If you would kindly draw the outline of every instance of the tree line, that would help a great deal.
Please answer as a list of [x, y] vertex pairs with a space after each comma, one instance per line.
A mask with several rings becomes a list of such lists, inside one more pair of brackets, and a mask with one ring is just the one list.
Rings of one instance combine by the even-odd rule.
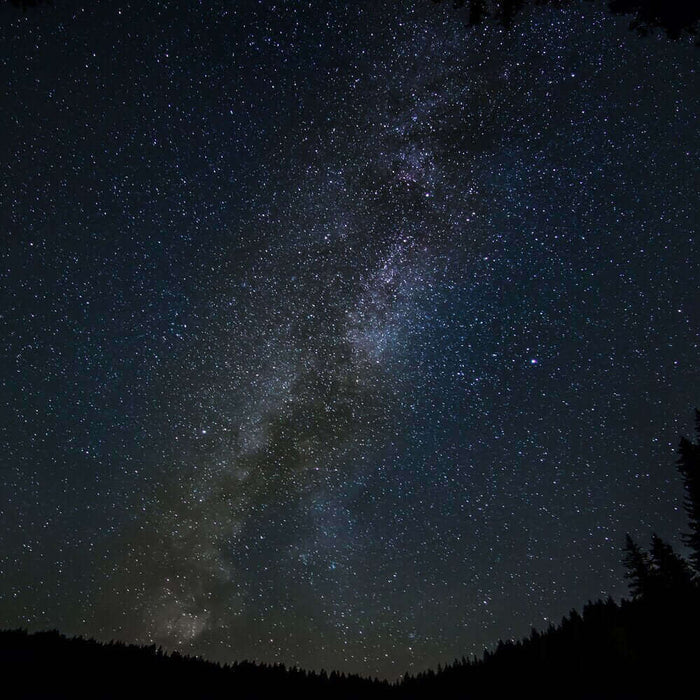
[[[658, 29], [664, 31], [668, 38], [675, 40], [685, 35], [696, 36], [700, 20], [700, 3], [690, 0], [608, 0], [607, 7], [612, 14], [630, 16], [630, 29], [642, 35], [647, 35]], [[513, 24], [515, 17], [528, 7], [537, 6], [548, 6], [559, 8], [572, 5], [574, 0], [450, 0], [455, 9], [467, 8], [468, 26], [475, 26], [488, 20], [492, 20], [507, 28]], [[437, 5], [445, 0], [431, 0]]]

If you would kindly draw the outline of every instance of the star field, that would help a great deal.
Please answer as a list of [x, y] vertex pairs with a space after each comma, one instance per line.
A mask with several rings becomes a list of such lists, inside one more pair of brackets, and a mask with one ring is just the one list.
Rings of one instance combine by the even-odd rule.
[[493, 24], [467, 30], [458, 11], [428, 2], [73, 3], [56, 1], [52, 7], [0, 9], [1, 121], [0, 374], [0, 625], [156, 644], [220, 661], [244, 658], [396, 678], [545, 626], [590, 599], [626, 594], [620, 555], [626, 532], [645, 539], [652, 530], [674, 542], [682, 526], [681, 487], [673, 468], [675, 446], [698, 404], [698, 209], [696, 51], [689, 42], [637, 36], [595, 5], [523, 12], [510, 33]]

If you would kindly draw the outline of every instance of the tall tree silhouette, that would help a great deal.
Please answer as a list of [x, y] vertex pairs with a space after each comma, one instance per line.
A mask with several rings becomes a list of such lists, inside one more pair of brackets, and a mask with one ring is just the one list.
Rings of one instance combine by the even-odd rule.
[[690, 559], [696, 572], [700, 575], [700, 411], [695, 409], [695, 419], [696, 443], [683, 436], [681, 437], [678, 450], [679, 458], [677, 462], [678, 469], [682, 476], [686, 495], [684, 503], [684, 507], [689, 519], [689, 532], [683, 535], [683, 540], [691, 549]]
[[651, 566], [651, 561], [648, 554], [639, 547], [629, 534], [627, 534], [624, 550], [623, 562], [626, 568], [625, 577], [628, 581], [630, 592], [633, 598], [638, 599], [646, 596], [650, 593], [652, 573]]
[[652, 576], [654, 588], [654, 592], [660, 595], [677, 595], [686, 596], [693, 588], [693, 577], [692, 572], [685, 559], [675, 552], [670, 544], [661, 539], [658, 535], [654, 534], [652, 538], [651, 558], [652, 566]]

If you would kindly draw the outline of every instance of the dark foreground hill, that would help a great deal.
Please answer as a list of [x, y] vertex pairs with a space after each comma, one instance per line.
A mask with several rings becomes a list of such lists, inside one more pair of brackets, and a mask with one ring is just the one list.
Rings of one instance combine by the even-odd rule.
[[[366, 698], [385, 697], [390, 684], [354, 676], [308, 672], [279, 665], [268, 665], [245, 662], [223, 665], [176, 653], [166, 654], [154, 645], [146, 647], [115, 642], [105, 644], [81, 638], [67, 638], [56, 631], [29, 634], [22, 630], [0, 631], [0, 672], [2, 679], [0, 697], [35, 698], [241, 698]], [[14, 690], [7, 695], [2, 688]]]
[[662, 698], [682, 697], [680, 689], [685, 682], [695, 685], [695, 665], [700, 657], [700, 595], [696, 588], [683, 594], [615, 603], [611, 600], [585, 605], [581, 615], [573, 610], [559, 625], [518, 642], [503, 642], [481, 659], [455, 661], [449, 666], [406, 678], [395, 684], [335, 673], [327, 674], [245, 662], [225, 666], [175, 654], [168, 655], [156, 648], [67, 638], [54, 631], [32, 634], [19, 630], [0, 632], [0, 669], [4, 688], [17, 688], [3, 697], [42, 698], [288, 698], [431, 698]]
[[533, 630], [529, 637], [519, 642], [500, 642], [494, 652], [486, 652], [482, 659], [456, 662], [436, 673], [428, 672], [403, 681], [401, 697], [412, 698], [657, 698], [681, 698], [687, 696], [679, 690], [689, 683], [693, 689], [696, 685], [694, 669], [700, 656], [700, 593], [688, 591], [685, 596], [667, 596], [616, 603], [612, 600], [586, 604], [581, 615], [573, 610], [557, 627], [551, 626], [544, 634]]

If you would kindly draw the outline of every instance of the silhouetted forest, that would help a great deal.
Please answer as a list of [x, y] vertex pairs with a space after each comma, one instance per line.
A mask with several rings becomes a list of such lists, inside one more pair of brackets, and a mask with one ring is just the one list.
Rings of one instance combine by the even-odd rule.
[[[630, 28], [643, 35], [649, 34], [657, 29], [663, 30], [670, 39], [677, 39], [685, 35], [696, 35], [700, 21], [700, 3], [695, 0], [608, 0], [608, 9], [613, 14], [630, 16]], [[545, 5], [557, 7], [571, 6], [575, 2], [590, 1], [588, 0], [447, 0], [457, 9], [468, 7], [467, 22], [468, 26], [474, 26], [486, 20], [493, 20], [508, 28], [517, 15], [528, 7]], [[12, 5], [25, 11], [29, 8], [44, 4], [51, 5], [54, 0], [8, 0]], [[431, 0], [437, 4], [446, 0]]]
[[80, 638], [69, 639], [55, 631], [30, 634], [23, 630], [0, 631], [0, 665], [3, 687], [14, 686], [18, 688], [10, 697], [55, 698], [177, 698], [181, 697], [198, 698], [281, 698], [287, 696], [309, 698], [384, 698], [389, 688], [389, 683], [333, 672], [309, 672], [280, 665], [267, 665], [245, 661], [222, 665], [173, 652], [169, 654], [154, 646], [140, 646], [114, 642], [106, 644]]
[[279, 698], [288, 696], [307, 698], [510, 698], [523, 696], [545, 698], [626, 698], [681, 697], [681, 688], [693, 679], [693, 669], [700, 650], [700, 414], [696, 411], [696, 441], [681, 437], [677, 466], [684, 483], [688, 530], [681, 536], [689, 554], [687, 559], [654, 533], [647, 551], [627, 535], [622, 556], [632, 599], [617, 603], [611, 599], [586, 604], [581, 613], [573, 610], [558, 624], [542, 632], [534, 630], [523, 641], [500, 641], [495, 649], [484, 653], [482, 658], [464, 659], [412, 676], [407, 674], [400, 682], [392, 683], [333, 672], [315, 672], [245, 661], [223, 665], [158, 649], [115, 642], [104, 644], [80, 638], [69, 639], [54, 631], [30, 634], [22, 630], [0, 632], [0, 664], [5, 688], [17, 686], [11, 697], [56, 698], [188, 697]]
[[[670, 39], [677, 39], [686, 34], [696, 35], [700, 16], [700, 3], [693, 0], [608, 0], [608, 9], [613, 15], [630, 15], [630, 28], [643, 35], [648, 34], [657, 29], [663, 30]], [[470, 27], [491, 19], [506, 27], [510, 26], [517, 15], [527, 7], [547, 5], [557, 7], [572, 6], [575, 1], [581, 4], [581, 0], [449, 0], [456, 9], [468, 7], [467, 22]], [[446, 0], [431, 0], [437, 4]]]

